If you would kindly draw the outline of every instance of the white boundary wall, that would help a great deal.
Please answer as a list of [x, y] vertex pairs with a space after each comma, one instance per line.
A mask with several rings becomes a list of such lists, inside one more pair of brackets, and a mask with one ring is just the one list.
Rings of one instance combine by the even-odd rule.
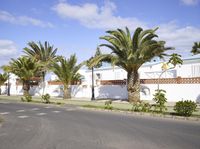
[[[169, 101], [174, 102], [182, 100], [189, 100], [196, 101], [200, 102], [200, 84], [160, 84], [160, 89], [162, 89], [166, 90], [166, 96], [168, 100]], [[100, 86], [95, 86], [95, 97], [98, 98], [103, 98], [122, 99], [127, 99], [127, 93], [126, 86], [124, 85], [98, 85]], [[77, 98], [90, 98], [91, 96], [91, 87], [89, 84], [88, 86], [84, 85], [73, 85], [71, 88], [71, 96]], [[157, 89], [157, 84], [141, 84], [141, 99], [144, 100], [152, 100], [156, 89]], [[58, 97], [62, 97], [63, 95], [62, 89], [62, 85], [47, 85], [46, 83], [45, 93], [49, 93], [51, 96]], [[22, 86], [19, 86], [11, 85], [10, 92], [11, 95], [23, 95], [23, 93]], [[33, 95], [38, 96], [42, 95], [42, 87], [40, 86], [32, 86], [30, 90], [30, 94]], [[2, 85], [1, 90], [2, 88], [2, 94], [6, 94], [6, 87]]]

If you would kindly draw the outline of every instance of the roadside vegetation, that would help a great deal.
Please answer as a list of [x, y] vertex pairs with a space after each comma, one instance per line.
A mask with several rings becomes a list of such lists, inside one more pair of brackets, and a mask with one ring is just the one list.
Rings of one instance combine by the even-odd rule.
[[[88, 60], [77, 64], [77, 59], [75, 54], [66, 56], [69, 58], [62, 55], [57, 55], [57, 48], [45, 41], [44, 44], [40, 42], [37, 43], [32, 41], [28, 42], [28, 46], [23, 49], [25, 55], [21, 55], [19, 58], [10, 60], [9, 64], [5, 65], [1, 67], [5, 73], [0, 75], [0, 86], [4, 84], [9, 78], [9, 73], [16, 74], [22, 83], [24, 94], [23, 92], [23, 97], [19, 96], [16, 98], [24, 102], [32, 102], [60, 104], [76, 104], [80, 106], [99, 108], [110, 110], [117, 110], [141, 112], [151, 112], [165, 114], [172, 114], [184, 116], [190, 116], [195, 112], [197, 107], [196, 103], [189, 101], [181, 101], [176, 103], [175, 107], [170, 107], [166, 106], [167, 100], [165, 94], [167, 94], [165, 90], [160, 89], [158, 81], [158, 88], [155, 92], [153, 100], [153, 104], [141, 101], [140, 96], [140, 80], [138, 72], [139, 68], [145, 63], [150, 61], [156, 57], [165, 61], [165, 57], [169, 60], [162, 67], [163, 71], [158, 78], [160, 79], [163, 73], [170, 69], [174, 69], [178, 65], [182, 64], [181, 56], [175, 53], [170, 55], [166, 53], [169, 50], [173, 50], [174, 48], [165, 46], [165, 41], [160, 41], [156, 32], [159, 28], [145, 30], [139, 27], [132, 34], [127, 27], [124, 29], [108, 30], [106, 35], [99, 38], [106, 41], [98, 47], [95, 55]], [[104, 103], [100, 102], [83, 102], [66, 100], [55, 99], [51, 98], [49, 94], [45, 94], [45, 77], [47, 72], [52, 72], [56, 75], [58, 79], [63, 85], [63, 99], [67, 99], [71, 98], [71, 85], [76, 81], [81, 81], [82, 76], [78, 72], [81, 67], [85, 65], [90, 69], [101, 67], [103, 61], [112, 64], [112, 66], [117, 66], [123, 69], [127, 72], [127, 83], [128, 99], [129, 103], [123, 104], [114, 103], [112, 100], [108, 100]], [[41, 96], [37, 98], [30, 95], [29, 91], [32, 84], [42, 85], [43, 91]], [[195, 55], [200, 53], [200, 42], [195, 42], [191, 52]], [[101, 53], [100, 49], [101, 45], [108, 48], [112, 51], [109, 53]], [[9, 82], [8, 85], [8, 96], [9, 92]]]
[[[189, 116], [193, 117], [200, 118], [200, 104], [199, 106], [195, 103], [189, 100], [189, 104], [188, 104], [178, 105], [178, 108], [182, 111], [187, 111], [184, 113], [188, 113], [188, 111], [190, 111], [191, 115], [184, 115], [177, 112], [177, 103], [179, 103], [180, 101], [178, 102], [174, 104], [168, 103], [166, 101], [164, 105], [166, 109], [161, 112], [160, 113], [159, 103], [158, 106], [155, 102], [149, 101], [140, 101], [135, 103], [123, 102], [117, 102], [113, 101], [110, 99], [102, 99], [94, 101], [84, 101], [80, 99], [81, 100], [64, 100], [61, 98], [57, 98], [48, 96], [51, 97], [48, 99], [49, 103], [48, 104], [53, 104], [61, 106], [66, 105], [73, 105], [85, 108], [99, 109], [104, 110], [118, 111], [131, 112], [135, 112], [143, 114], [144, 113], [148, 113], [150, 114], [157, 115], [182, 116], [189, 117]], [[0, 96], [0, 100], [12, 100], [20, 102], [22, 101], [20, 98], [24, 96]], [[38, 96], [34, 96], [33, 98], [32, 96], [30, 103], [38, 103], [47, 104], [47, 102], [43, 98]], [[29, 102], [26, 100], [22, 102]], [[188, 109], [188, 105], [191, 107]], [[181, 101], [181, 102], [183, 102], [185, 101]]]

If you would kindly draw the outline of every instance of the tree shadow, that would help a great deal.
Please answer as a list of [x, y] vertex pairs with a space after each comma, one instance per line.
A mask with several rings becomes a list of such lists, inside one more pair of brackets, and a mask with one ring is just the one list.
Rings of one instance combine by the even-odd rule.
[[[120, 85], [102, 85], [104, 86], [100, 86], [98, 90], [99, 94], [96, 98], [98, 100], [102, 100], [109, 99], [116, 100], [127, 101], [128, 98], [128, 94], [126, 86], [124, 85], [118, 86]], [[150, 95], [150, 90], [147, 86], [141, 85], [140, 92], [141, 93], [147, 96]]]
[[98, 89], [99, 95], [97, 96], [96, 97], [97, 100], [109, 99], [116, 100], [127, 100], [127, 91], [126, 86], [122, 85], [123, 86], [113, 85], [102, 85], [104, 86], [100, 86]]
[[[41, 96], [40, 89], [40, 87], [38, 86], [31, 86], [30, 91], [29, 89], [29, 94], [32, 96], [38, 95]], [[23, 89], [22, 88], [22, 90], [23, 90]]]
[[140, 91], [143, 95], [148, 96], [146, 95], [150, 95], [150, 88], [146, 86], [142, 85], [140, 87]]
[[76, 97], [77, 93], [81, 91], [82, 89], [80, 85], [74, 85], [72, 86], [71, 87], [71, 95], [72, 97]]

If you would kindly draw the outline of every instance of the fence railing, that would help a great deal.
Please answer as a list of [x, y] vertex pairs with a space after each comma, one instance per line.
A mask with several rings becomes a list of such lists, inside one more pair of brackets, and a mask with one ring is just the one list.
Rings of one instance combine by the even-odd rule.
[[[157, 83], [162, 84], [200, 84], [200, 77], [188, 78], [184, 78], [178, 77], [176, 78], [170, 78], [154, 79], [140, 79], [140, 83], [143, 84], [159, 84]], [[102, 85], [124, 85], [126, 84], [126, 80], [101, 80], [100, 83]]]

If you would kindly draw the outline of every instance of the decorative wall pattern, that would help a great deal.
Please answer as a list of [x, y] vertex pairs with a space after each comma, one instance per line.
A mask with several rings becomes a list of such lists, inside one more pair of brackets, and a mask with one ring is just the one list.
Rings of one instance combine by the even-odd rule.
[[[178, 77], [176, 78], [170, 78], [154, 79], [140, 79], [140, 83], [143, 84], [159, 84], [157, 83], [162, 84], [200, 84], [200, 77], [188, 78], [184, 78]], [[102, 85], [124, 85], [126, 84], [126, 80], [101, 80], [100, 83]]]

